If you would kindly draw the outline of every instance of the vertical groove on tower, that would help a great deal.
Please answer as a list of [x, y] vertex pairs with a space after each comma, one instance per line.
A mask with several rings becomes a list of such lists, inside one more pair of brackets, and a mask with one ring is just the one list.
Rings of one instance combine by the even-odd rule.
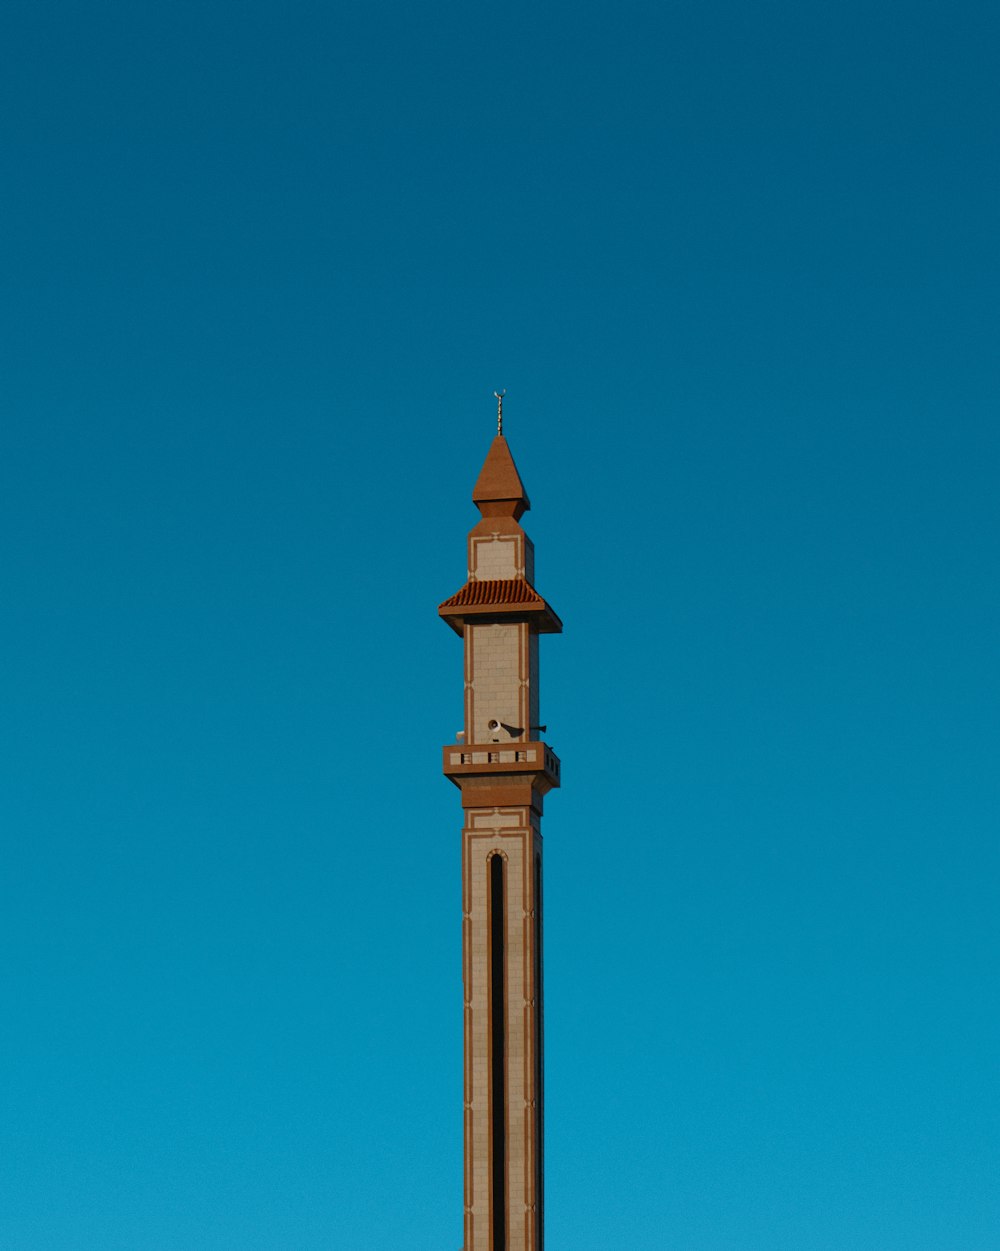
[[506, 991], [504, 858], [499, 852], [489, 858], [489, 876], [490, 992], [489, 997], [491, 1086], [490, 1090], [492, 1251], [507, 1251], [506, 1224], [507, 1198], [506, 1175], [507, 1171], [506, 1126], [507, 1113], [506, 1078]]
[[534, 859], [534, 1051], [535, 1168], [534, 1187], [537, 1237], [535, 1251], [544, 1251], [544, 1179], [543, 1166], [544, 1133], [543, 1112], [544, 1107], [543, 1020], [543, 962], [542, 939], [543, 928], [541, 854], [535, 854]]

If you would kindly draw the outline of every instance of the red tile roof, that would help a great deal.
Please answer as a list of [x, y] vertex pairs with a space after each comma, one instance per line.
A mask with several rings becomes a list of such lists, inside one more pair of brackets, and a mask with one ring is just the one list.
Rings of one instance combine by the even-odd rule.
[[522, 604], [542, 607], [545, 602], [523, 577], [522, 578], [473, 581], [467, 582], [460, 590], [441, 605], [442, 609], [459, 607]]
[[544, 599], [522, 576], [520, 579], [470, 580], [455, 594], [439, 606], [439, 613], [457, 633], [462, 634], [464, 621], [477, 616], [523, 617], [533, 622], [533, 629], [539, 633], [559, 633], [562, 629], [561, 621]]

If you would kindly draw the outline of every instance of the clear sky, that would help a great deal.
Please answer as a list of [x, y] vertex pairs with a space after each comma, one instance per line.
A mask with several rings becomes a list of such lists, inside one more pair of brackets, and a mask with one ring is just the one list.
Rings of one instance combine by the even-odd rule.
[[546, 809], [548, 1246], [554, 1251], [988, 1251], [1000, 1248], [998, 561], [998, 37], [996, 5], [934, 2], [426, 4], [7, 0], [0, 33], [0, 541], [2, 548], [0, 770], [0, 1249], [19, 1251], [457, 1251], [461, 1241], [460, 799], [440, 774], [440, 748], [461, 725], [461, 647], [435, 610], [462, 583], [471, 489], [493, 434], [494, 388], [507, 387], [506, 432], [534, 507], [524, 521], [538, 548], [538, 585], [567, 625], [542, 645], [543, 715], [565, 779]]

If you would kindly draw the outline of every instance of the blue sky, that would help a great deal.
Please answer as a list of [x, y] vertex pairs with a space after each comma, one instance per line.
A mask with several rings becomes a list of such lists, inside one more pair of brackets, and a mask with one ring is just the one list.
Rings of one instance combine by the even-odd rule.
[[543, 714], [565, 778], [546, 811], [548, 1245], [589, 1251], [994, 1251], [1000, 1243], [998, 1029], [998, 333], [997, 14], [983, 3], [461, 5], [10, 2], [0, 37], [1, 326], [0, 535], [3, 541], [0, 940], [0, 1246], [11, 1251], [440, 1251], [461, 1244], [459, 803], [439, 764], [461, 718], [461, 649], [434, 609], [461, 584], [472, 487], [492, 435], [494, 387], [507, 387], [506, 431], [531, 499], [538, 585], [567, 625], [543, 646]]

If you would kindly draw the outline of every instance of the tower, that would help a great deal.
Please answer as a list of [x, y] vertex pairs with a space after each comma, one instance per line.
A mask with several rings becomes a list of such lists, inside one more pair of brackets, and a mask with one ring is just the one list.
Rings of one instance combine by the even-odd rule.
[[540, 826], [544, 794], [559, 784], [560, 761], [540, 737], [546, 728], [539, 724], [538, 635], [561, 632], [561, 621], [534, 588], [534, 547], [518, 521], [530, 505], [502, 431], [502, 398], [498, 396], [498, 429], [472, 494], [482, 517], [469, 533], [467, 582], [438, 611], [464, 641], [464, 729], [457, 744], [444, 747], [444, 774], [460, 788], [463, 810], [462, 865], [464, 1028], [464, 1251], [543, 1251], [543, 1196], [542, 840]]

